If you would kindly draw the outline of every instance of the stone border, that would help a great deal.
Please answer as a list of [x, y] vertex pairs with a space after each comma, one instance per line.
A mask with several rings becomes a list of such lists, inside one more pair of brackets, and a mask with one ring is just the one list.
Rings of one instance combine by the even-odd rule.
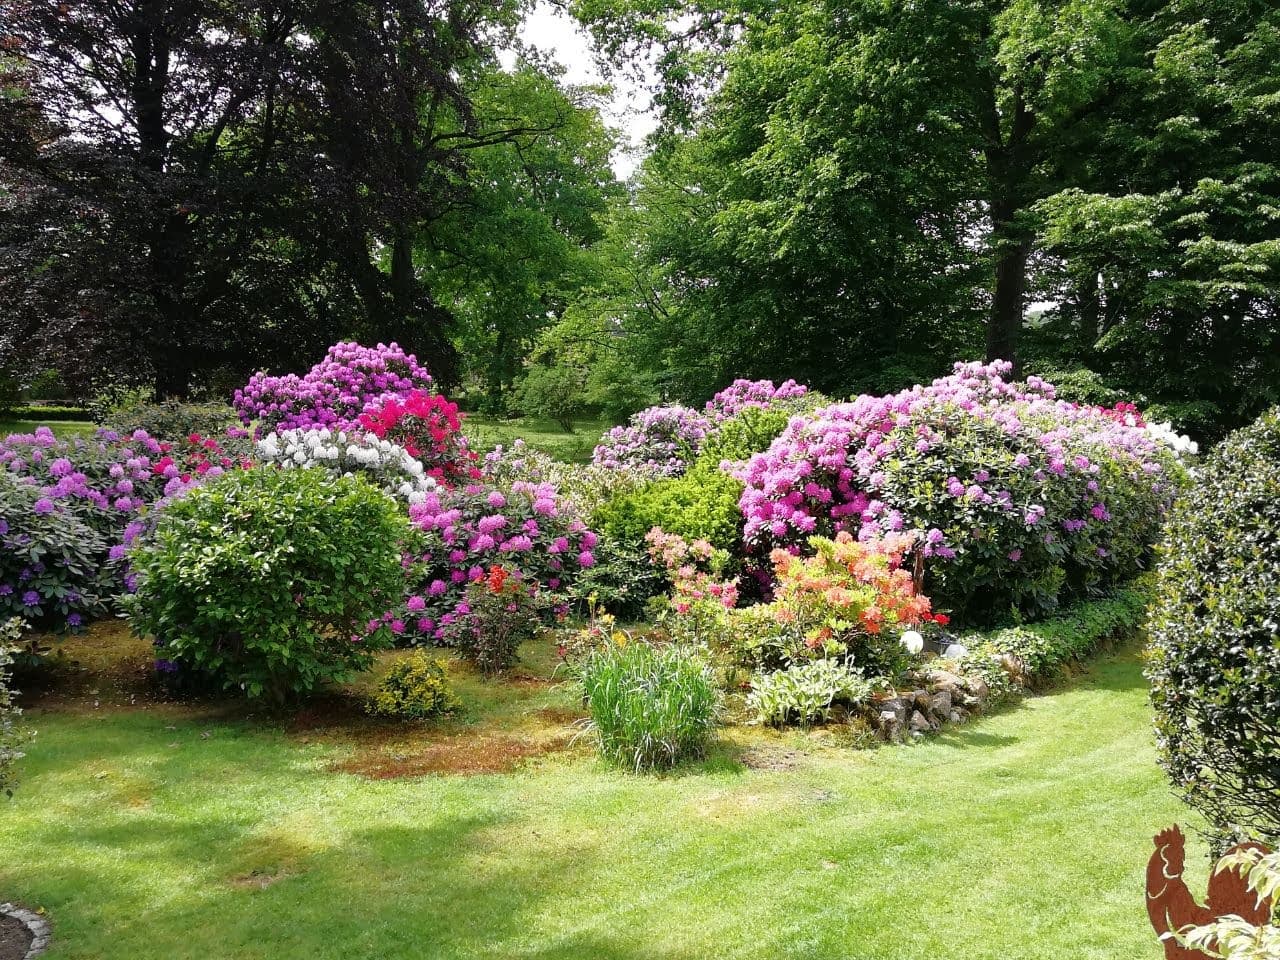
[[24, 924], [31, 933], [33, 938], [25, 956], [24, 960], [33, 960], [45, 951], [48, 947], [51, 935], [51, 928], [49, 922], [42, 916], [11, 903], [0, 903], [0, 914], [16, 919]]

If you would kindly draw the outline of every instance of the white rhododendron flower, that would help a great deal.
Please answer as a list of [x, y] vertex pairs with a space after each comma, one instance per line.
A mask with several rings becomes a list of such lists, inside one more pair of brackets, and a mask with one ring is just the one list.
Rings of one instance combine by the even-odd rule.
[[1180, 435], [1173, 428], [1171, 423], [1167, 422], [1147, 424], [1146, 429], [1155, 439], [1169, 447], [1179, 456], [1189, 455], [1193, 456], [1199, 453], [1198, 443], [1186, 435]]
[[435, 479], [427, 475], [422, 464], [399, 445], [370, 433], [350, 433], [322, 428], [284, 430], [266, 435], [256, 443], [261, 460], [287, 468], [318, 466], [336, 474], [361, 473], [390, 495], [411, 504], [422, 502], [428, 493], [438, 488]]

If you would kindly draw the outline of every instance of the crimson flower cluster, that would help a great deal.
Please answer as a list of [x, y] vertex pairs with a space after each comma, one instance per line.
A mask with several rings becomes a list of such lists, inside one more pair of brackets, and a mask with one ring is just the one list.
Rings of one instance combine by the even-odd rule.
[[468, 448], [467, 439], [461, 431], [461, 417], [457, 405], [444, 397], [416, 388], [403, 397], [392, 396], [377, 402], [359, 416], [359, 425], [382, 439], [390, 440], [403, 448], [412, 456], [422, 462], [428, 476], [448, 485], [481, 478], [477, 454]]

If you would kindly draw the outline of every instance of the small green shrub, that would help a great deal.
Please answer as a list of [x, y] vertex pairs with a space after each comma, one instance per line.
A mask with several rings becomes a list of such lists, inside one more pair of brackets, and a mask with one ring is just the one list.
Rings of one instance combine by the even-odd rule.
[[257, 469], [233, 471], [187, 493], [160, 510], [153, 533], [137, 542], [129, 555], [139, 582], [128, 604], [136, 633], [154, 635], [162, 668], [189, 672], [252, 698], [264, 697], [278, 702], [370, 667], [373, 651], [390, 643], [391, 632], [380, 615], [400, 599], [405, 584], [400, 551], [411, 530], [394, 502], [359, 476], [332, 478], [320, 469]]
[[700, 458], [681, 476], [658, 480], [637, 490], [625, 493], [611, 500], [598, 510], [594, 519], [596, 527], [605, 539], [634, 546], [642, 544], [649, 530], [656, 527], [689, 540], [704, 539], [717, 548], [735, 555], [741, 554], [742, 534], [742, 517], [738, 506], [743, 484], [719, 469], [718, 462]]
[[1033, 686], [1051, 681], [1070, 664], [1087, 658], [1108, 642], [1136, 637], [1142, 625], [1149, 592], [1144, 580], [1135, 585], [1119, 589], [1105, 599], [1078, 602], [1067, 607], [1057, 616], [1033, 623], [982, 633], [965, 634], [959, 641], [969, 652], [960, 660], [961, 673], [985, 679], [998, 695], [1001, 675], [1009, 677], [999, 662], [1006, 656], [1015, 656], [1022, 666], [1026, 682]]
[[829, 719], [833, 708], [838, 702], [852, 706], [867, 701], [874, 687], [858, 670], [839, 660], [833, 658], [794, 663], [784, 670], [756, 675], [752, 680], [752, 688], [747, 700], [748, 707], [754, 712], [756, 722], [776, 726], [791, 724], [807, 725]]
[[439, 659], [431, 657], [419, 650], [411, 656], [397, 662], [379, 684], [376, 691], [367, 702], [366, 709], [372, 715], [381, 717], [420, 720], [446, 715], [460, 707], [461, 702], [450, 687], [443, 663]]
[[174, 440], [197, 434], [206, 437], [220, 437], [231, 427], [240, 427], [240, 422], [235, 411], [229, 404], [207, 403], [186, 403], [175, 401], [149, 402], [135, 398], [109, 411], [103, 425], [123, 435], [128, 435], [139, 429], [146, 431], [149, 435], [164, 440]]
[[602, 755], [610, 762], [640, 770], [671, 766], [680, 759], [702, 755], [719, 713], [719, 696], [709, 669], [693, 654], [677, 646], [659, 648], [642, 643], [627, 642], [591, 652], [582, 662], [577, 672], [588, 707], [591, 727], [597, 738]]
[[1280, 408], [1275, 408], [1252, 425], [1234, 433], [1216, 449], [1190, 489], [1172, 512], [1163, 539], [1148, 626], [1151, 639], [1149, 676], [1163, 766], [1190, 803], [1202, 811], [1223, 837], [1240, 833], [1273, 842], [1280, 838]]
[[16, 724], [21, 712], [13, 703], [17, 692], [9, 686], [9, 671], [12, 661], [12, 649], [21, 642], [27, 624], [20, 618], [12, 618], [0, 623], [0, 791], [10, 797], [16, 783], [15, 764], [24, 755], [19, 749], [29, 736]]

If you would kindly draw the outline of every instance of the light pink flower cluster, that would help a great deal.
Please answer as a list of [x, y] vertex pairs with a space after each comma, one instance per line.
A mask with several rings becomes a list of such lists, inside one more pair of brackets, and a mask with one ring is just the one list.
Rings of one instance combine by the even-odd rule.
[[354, 342], [339, 342], [330, 348], [325, 357], [305, 374], [270, 375], [264, 372], [255, 373], [244, 388], [234, 391], [234, 405], [245, 425], [258, 421], [260, 434], [277, 429], [321, 427], [348, 429], [353, 428], [361, 413], [388, 397], [407, 397], [415, 390], [428, 388], [433, 381], [425, 367], [395, 343], [366, 347]]
[[707, 416], [717, 423], [725, 421], [750, 408], [767, 409], [776, 402], [801, 398], [808, 393], [808, 387], [790, 379], [779, 385], [770, 380], [756, 380], [738, 379], [707, 402], [705, 409]]
[[769, 448], [733, 472], [747, 486], [741, 499], [747, 541], [757, 546], [801, 544], [808, 536], [848, 530], [862, 540], [909, 528], [920, 531], [924, 556], [970, 564], [967, 592], [1019, 572], [1056, 565], [1083, 583], [1100, 572], [1082, 569], [1137, 562], [1176, 488], [1168, 472], [1177, 466], [1166, 447], [1145, 428], [1091, 408], [1056, 400], [1054, 386], [1034, 376], [1022, 383], [1008, 381], [1009, 363], [959, 363], [951, 376], [889, 396], [863, 396], [795, 418]]
[[698, 601], [712, 600], [727, 609], [734, 609], [739, 597], [737, 579], [721, 579], [712, 568], [715, 550], [708, 541], [700, 539], [689, 542], [679, 535], [666, 533], [659, 527], [653, 527], [645, 537], [650, 557], [665, 568], [673, 583], [672, 606], [679, 615], [687, 614]]

